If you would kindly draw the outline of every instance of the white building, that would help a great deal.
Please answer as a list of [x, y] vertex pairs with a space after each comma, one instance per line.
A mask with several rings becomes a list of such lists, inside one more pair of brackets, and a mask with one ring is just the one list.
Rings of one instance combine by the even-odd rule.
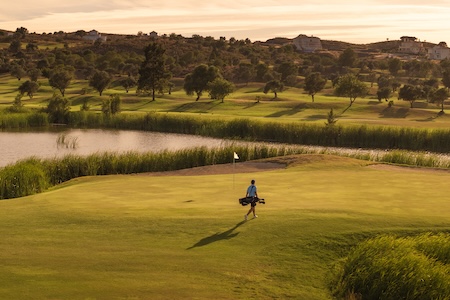
[[88, 32], [87, 35], [83, 36], [83, 39], [92, 41], [94, 42], [99, 39], [104, 42], [106, 42], [107, 38], [106, 36], [102, 36], [99, 32], [95, 30], [92, 30]]
[[419, 41], [418, 42], [416, 37], [413, 37], [403, 36], [400, 38], [401, 42], [399, 48], [399, 52], [401, 53], [414, 54], [418, 54], [425, 53], [425, 48], [423, 47], [423, 43]]
[[297, 49], [298, 50], [304, 52], [314, 52], [318, 50], [323, 50], [320, 38], [311, 36], [312, 37], [309, 37], [305, 35], [299, 35], [299, 36], [293, 39], [293, 43]]
[[450, 58], [450, 48], [448, 48], [446, 42], [440, 42], [439, 44], [433, 47], [428, 49], [428, 54], [430, 59], [435, 60], [443, 60], [447, 58]]

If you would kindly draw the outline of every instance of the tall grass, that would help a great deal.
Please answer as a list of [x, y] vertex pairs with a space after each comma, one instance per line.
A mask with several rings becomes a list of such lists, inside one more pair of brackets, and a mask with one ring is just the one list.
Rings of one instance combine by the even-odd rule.
[[50, 185], [48, 174], [44, 168], [43, 168], [40, 160], [35, 158], [31, 158], [0, 169], [0, 199], [6, 199], [20, 197], [41, 192], [48, 188]]
[[173, 152], [167, 151], [156, 153], [138, 153], [134, 152], [120, 153], [97, 153], [85, 157], [81, 156], [71, 155], [60, 158], [42, 160], [34, 158], [22, 161], [4, 168], [0, 169], [0, 199], [15, 198], [40, 192], [50, 187], [77, 177], [114, 174], [124, 174], [148, 172], [176, 170], [200, 166], [227, 163], [232, 162], [233, 152], [238, 152], [240, 156], [240, 161], [244, 161], [285, 155], [297, 153], [300, 149], [260, 145], [249, 146], [237, 145], [228, 145], [218, 148], [210, 149], [203, 147], [181, 150]]
[[[299, 123], [295, 122], [287, 123], [237, 118], [231, 120], [206, 118], [199, 116], [176, 115], [160, 113], [137, 114], [124, 113], [111, 116], [86, 111], [70, 112], [68, 122], [70, 127], [100, 128], [107, 128], [141, 130], [199, 135], [223, 138], [234, 138], [255, 141], [264, 141], [302, 145], [308, 145], [378, 149], [400, 149], [416, 151], [428, 151], [442, 153], [450, 153], [450, 129], [425, 129], [379, 126], [340, 126], [336, 125], [328, 126], [317, 124]], [[23, 128], [37, 126], [48, 126], [48, 121], [44, 113], [29, 113], [25, 114], [0, 114], [0, 128]]]
[[314, 146], [301, 146], [285, 144], [251, 143], [232, 143], [216, 148], [210, 148], [202, 147], [171, 152], [171, 151], [140, 153], [136, 152], [116, 153], [97, 153], [86, 156], [68, 155], [64, 157], [44, 160], [34, 158], [22, 161], [4, 168], [0, 168], [0, 199], [14, 198], [40, 192], [51, 186], [82, 176], [89, 176], [115, 174], [124, 174], [175, 170], [200, 166], [227, 163], [231, 161], [233, 151], [239, 153], [240, 161], [244, 161], [296, 154], [322, 154], [343, 156], [370, 161], [414, 166], [450, 169], [450, 156], [447, 155], [399, 150], [389, 151], [340, 148], [334, 147], [330, 148]]
[[391, 236], [384, 236], [366, 241], [357, 246], [337, 267], [331, 285], [334, 295], [341, 299], [348, 295], [358, 295], [363, 299], [418, 299], [422, 300], [443, 299], [450, 299], [450, 278], [449, 251], [450, 235], [441, 233], [437, 235], [427, 234], [416, 237], [398, 238]]
[[36, 112], [32, 113], [0, 113], [0, 129], [14, 129], [34, 127], [44, 127], [49, 125], [48, 118], [46, 113], [41, 113]]

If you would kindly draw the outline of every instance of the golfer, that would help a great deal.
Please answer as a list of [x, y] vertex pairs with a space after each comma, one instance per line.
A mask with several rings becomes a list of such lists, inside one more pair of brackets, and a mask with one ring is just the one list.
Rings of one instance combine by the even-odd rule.
[[253, 198], [251, 202], [251, 207], [248, 212], [244, 217], [245, 220], [247, 220], [249, 214], [252, 213], [253, 213], [253, 218], [257, 218], [256, 211], [255, 213], [256, 202], [254, 198], [257, 198], [258, 196], [257, 192], [257, 188], [255, 184], [255, 180], [251, 180], [251, 184], [247, 189], [246, 197], [250, 197]]

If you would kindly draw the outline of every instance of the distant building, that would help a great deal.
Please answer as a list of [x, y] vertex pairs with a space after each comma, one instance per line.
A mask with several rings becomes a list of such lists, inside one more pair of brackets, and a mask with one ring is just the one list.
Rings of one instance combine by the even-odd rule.
[[320, 38], [311, 36], [312, 37], [309, 37], [305, 35], [299, 35], [299, 36], [293, 39], [293, 43], [298, 51], [307, 52], [313, 52], [324, 49], [322, 47], [322, 46]]
[[87, 35], [83, 36], [83, 39], [92, 41], [94, 42], [98, 40], [99, 39], [104, 42], [108, 39], [107, 38], [106, 36], [102, 36], [99, 32], [95, 30], [92, 30], [88, 32]]
[[401, 41], [398, 52], [408, 54], [418, 54], [425, 53], [425, 49], [422, 42], [417, 41], [417, 38], [415, 37], [402, 36], [400, 39]]
[[446, 42], [440, 42], [439, 44], [433, 47], [428, 49], [428, 54], [430, 59], [435, 60], [443, 60], [447, 58], [450, 58], [450, 49], [447, 45]]

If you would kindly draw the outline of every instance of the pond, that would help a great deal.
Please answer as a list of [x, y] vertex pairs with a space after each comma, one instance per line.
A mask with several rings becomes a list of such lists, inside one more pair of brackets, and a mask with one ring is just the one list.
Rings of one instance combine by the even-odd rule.
[[226, 140], [198, 136], [140, 131], [89, 129], [67, 129], [61, 130], [53, 129], [55, 130], [18, 132], [4, 132], [0, 131], [0, 168], [7, 165], [32, 156], [40, 158], [50, 158], [61, 157], [69, 154], [82, 155], [87, 155], [99, 152], [116, 152], [120, 153], [129, 151], [144, 152], [157, 152], [165, 150], [173, 151], [178, 150], [205, 146], [209, 148], [223, 145]]

